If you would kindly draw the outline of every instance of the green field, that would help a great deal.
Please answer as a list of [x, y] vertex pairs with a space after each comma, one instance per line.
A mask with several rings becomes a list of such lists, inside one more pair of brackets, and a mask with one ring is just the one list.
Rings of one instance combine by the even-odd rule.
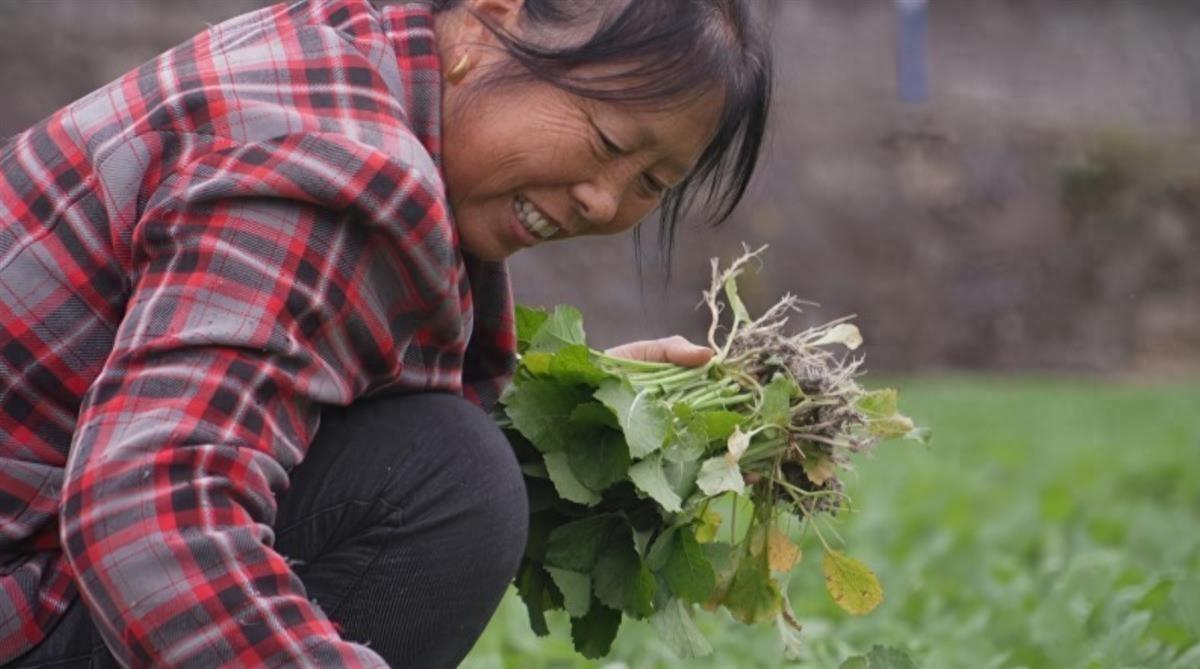
[[1085, 381], [962, 379], [900, 381], [902, 409], [935, 432], [929, 448], [906, 442], [886, 443], [845, 479], [857, 509], [835, 521], [852, 554], [872, 565], [885, 586], [885, 601], [874, 613], [857, 619], [840, 612], [827, 598], [820, 578], [819, 545], [810, 533], [804, 544], [806, 556], [789, 591], [805, 630], [808, 651], [800, 661], [785, 662], [774, 626], [744, 627], [721, 615], [700, 612], [698, 623], [717, 649], [711, 657], [683, 662], [674, 657], [645, 622], [625, 622], [609, 659], [589, 662], [571, 651], [566, 614], [551, 620], [552, 636], [541, 640], [531, 633], [522, 604], [510, 590], [494, 620], [462, 667], [466, 669], [602, 667], [606, 669], [699, 668], [831, 668], [878, 643], [903, 648], [924, 669], [1033, 669], [1200, 668], [1200, 384], [1137, 386]]

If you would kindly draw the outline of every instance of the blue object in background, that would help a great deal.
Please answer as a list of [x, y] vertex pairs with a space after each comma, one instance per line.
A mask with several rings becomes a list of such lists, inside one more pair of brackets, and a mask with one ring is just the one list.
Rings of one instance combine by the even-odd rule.
[[897, 66], [900, 98], [903, 102], [916, 104], [927, 102], [929, 97], [926, 50], [927, 34], [927, 0], [895, 0], [898, 14]]

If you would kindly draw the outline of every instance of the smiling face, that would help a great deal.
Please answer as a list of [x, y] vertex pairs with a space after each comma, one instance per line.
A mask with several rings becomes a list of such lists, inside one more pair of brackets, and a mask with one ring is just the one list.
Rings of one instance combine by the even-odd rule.
[[[445, 88], [443, 123], [443, 158], [449, 199], [464, 250], [483, 260], [501, 260], [528, 246], [574, 236], [621, 233], [637, 224], [658, 205], [664, 190], [685, 179], [714, 135], [721, 107], [721, 97], [714, 93], [652, 111], [577, 96], [542, 82], [488, 85], [473, 89], [466, 83]], [[485, 50], [479, 58], [495, 58], [496, 50]], [[486, 60], [475, 67], [482, 69], [490, 65]], [[475, 30], [475, 39], [489, 37]]]

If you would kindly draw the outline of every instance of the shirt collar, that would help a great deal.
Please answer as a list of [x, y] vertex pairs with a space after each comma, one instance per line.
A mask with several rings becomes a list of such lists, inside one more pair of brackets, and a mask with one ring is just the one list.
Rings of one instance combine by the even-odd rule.
[[383, 27], [397, 58], [398, 70], [404, 86], [404, 107], [408, 115], [407, 124], [425, 147], [437, 165], [441, 167], [441, 105], [442, 85], [441, 66], [434, 33], [434, 18], [428, 3], [413, 2], [404, 4], [387, 4], [382, 9]]

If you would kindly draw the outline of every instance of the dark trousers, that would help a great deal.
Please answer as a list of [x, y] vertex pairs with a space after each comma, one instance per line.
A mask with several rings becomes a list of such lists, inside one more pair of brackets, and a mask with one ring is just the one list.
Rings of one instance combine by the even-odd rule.
[[[345, 639], [366, 643], [395, 667], [456, 667], [481, 634], [516, 571], [525, 544], [528, 519], [526, 492], [513, 451], [493, 422], [479, 408], [451, 395], [425, 394], [367, 400], [345, 408], [325, 408], [319, 430], [305, 460], [292, 472], [290, 489], [279, 498], [275, 548], [290, 561], [310, 596], [341, 629]], [[10, 667], [30, 668], [97, 669], [117, 666], [98, 635], [85, 607], [77, 600], [45, 641]]]

